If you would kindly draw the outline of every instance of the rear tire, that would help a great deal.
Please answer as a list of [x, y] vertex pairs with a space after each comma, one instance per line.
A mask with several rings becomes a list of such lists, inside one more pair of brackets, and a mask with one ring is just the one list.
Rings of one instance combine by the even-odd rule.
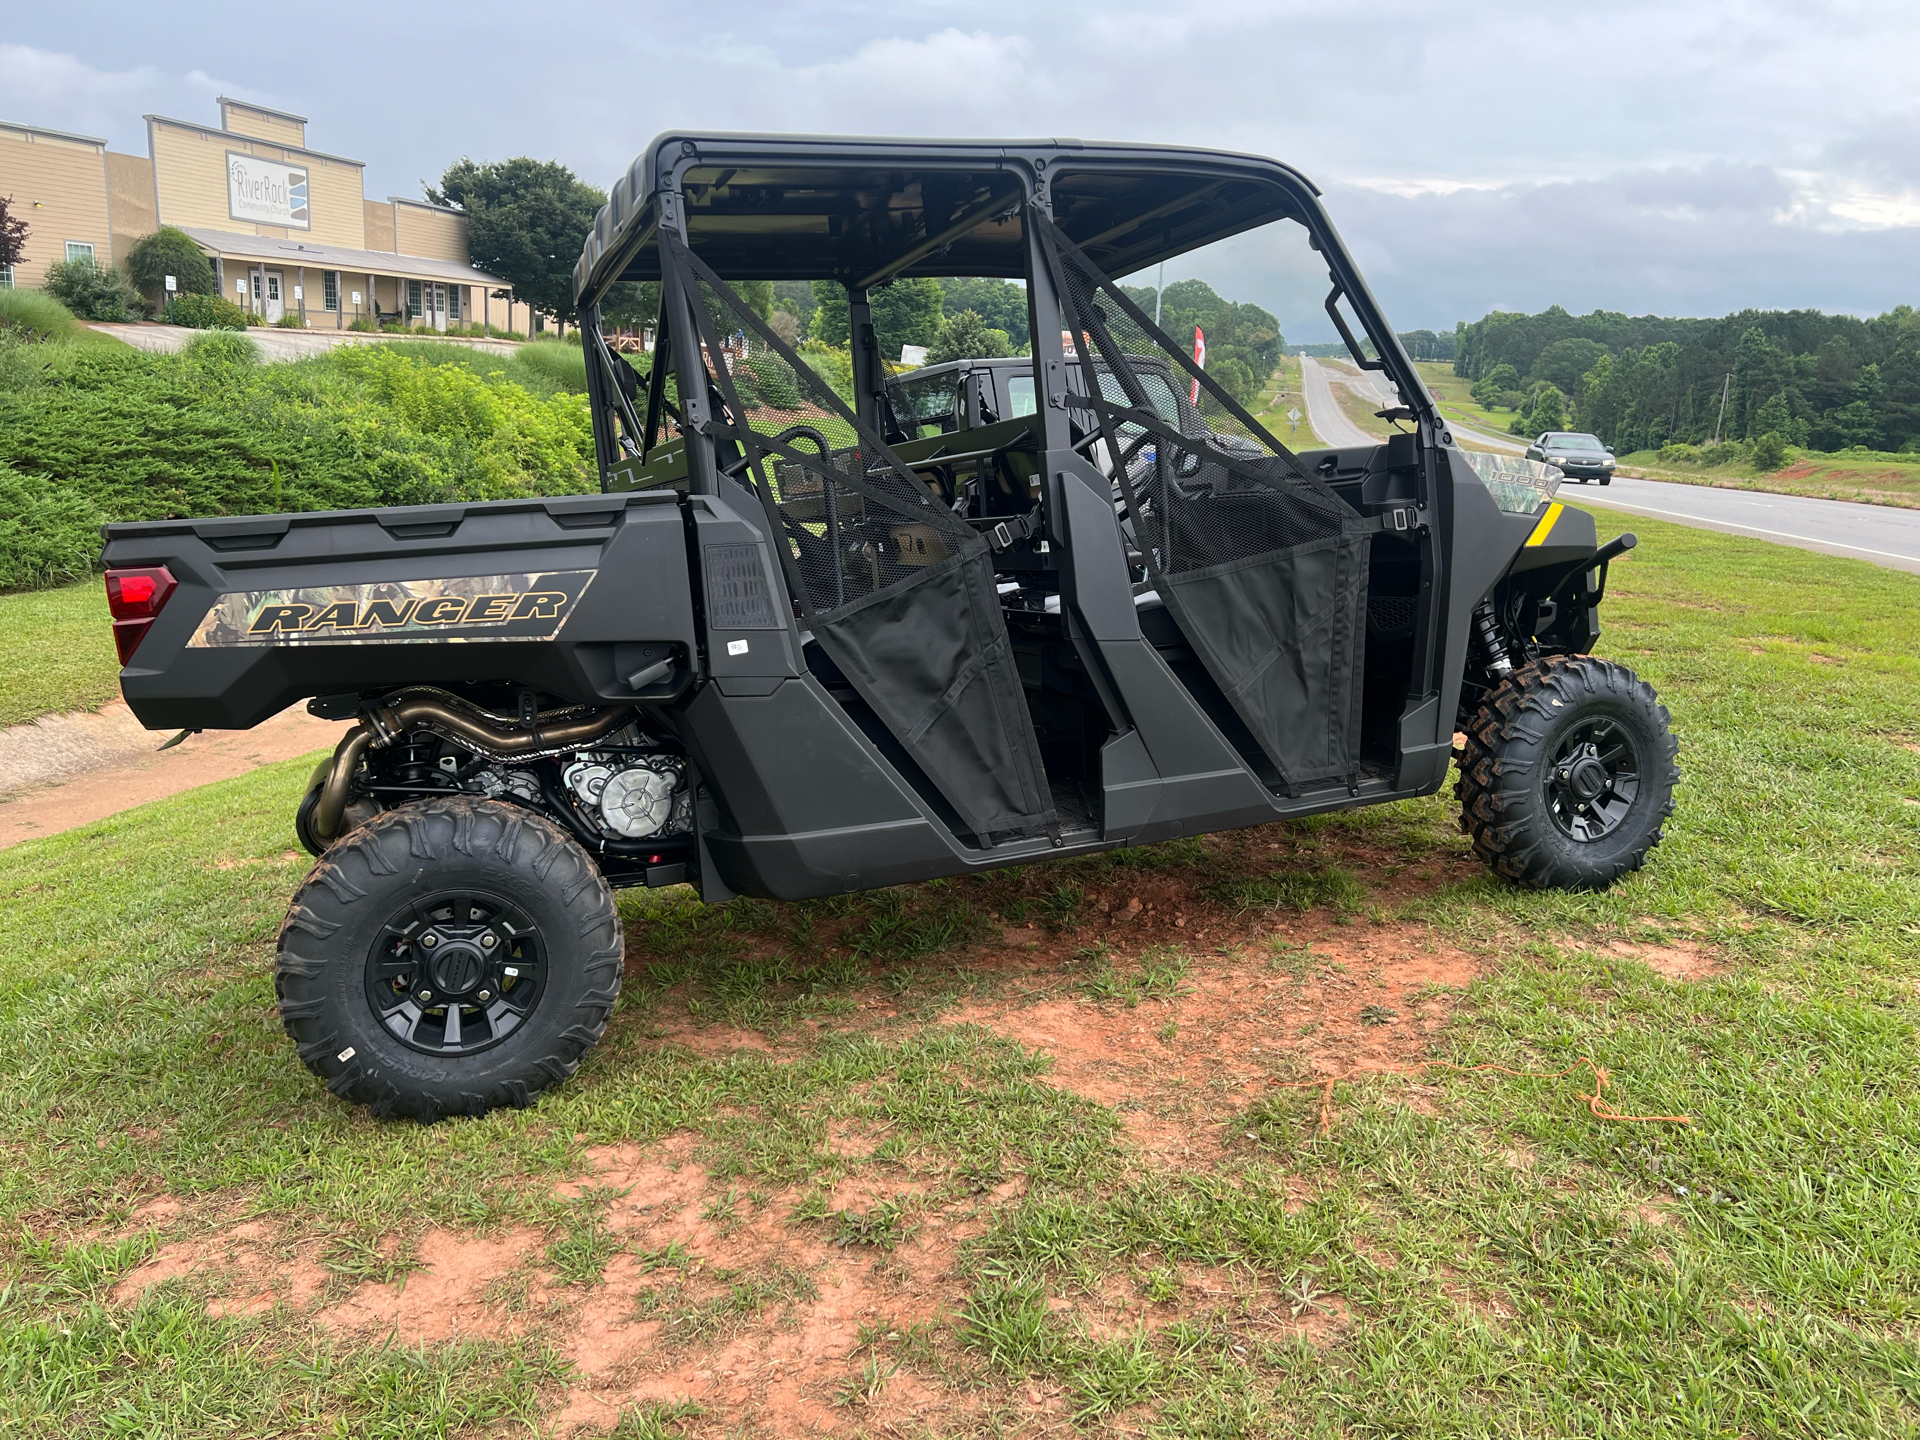
[[569, 1077], [604, 1032], [619, 993], [624, 942], [611, 890], [580, 845], [548, 820], [514, 806], [474, 798], [427, 800], [382, 813], [334, 841], [296, 895], [280, 934], [276, 976], [281, 1018], [303, 1061], [335, 1094], [384, 1118], [405, 1116], [424, 1121], [530, 1104], [545, 1087]]
[[1472, 837], [1474, 852], [1503, 878], [1531, 888], [1601, 889], [1645, 863], [1674, 807], [1673, 791], [1680, 779], [1669, 715], [1651, 687], [1623, 665], [1589, 656], [1555, 656], [1515, 672], [1492, 692], [1468, 729], [1455, 794], [1462, 804], [1461, 828]]

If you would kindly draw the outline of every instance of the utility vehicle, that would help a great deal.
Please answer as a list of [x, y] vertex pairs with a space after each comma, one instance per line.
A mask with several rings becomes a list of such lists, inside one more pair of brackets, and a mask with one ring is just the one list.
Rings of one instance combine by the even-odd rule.
[[[294, 899], [278, 943], [279, 1010], [302, 1059], [339, 1095], [382, 1114], [431, 1118], [524, 1103], [571, 1072], [604, 1029], [621, 981], [622, 938], [611, 887], [692, 883], [709, 904], [743, 894], [793, 902], [1424, 795], [1442, 786], [1461, 730], [1459, 795], [1476, 852], [1520, 885], [1601, 887], [1641, 864], [1659, 838], [1678, 776], [1665, 709], [1626, 667], [1591, 657], [1609, 563], [1633, 538], [1598, 545], [1592, 518], [1553, 501], [1557, 471], [1459, 449], [1304, 176], [1272, 160], [1228, 153], [1080, 141], [936, 142], [674, 133], [657, 139], [613, 188], [575, 270], [601, 494], [109, 526], [106, 562], [126, 699], [150, 728], [247, 728], [294, 702], [354, 723], [299, 805], [296, 832], [320, 859]], [[1383, 444], [1291, 454], [1227, 387], [1237, 371], [1201, 369], [1115, 283], [1200, 250], [1264, 262], [1273, 237], [1291, 237], [1355, 357], [1410, 397]], [[908, 276], [1005, 277], [1025, 284], [1035, 345], [1027, 361], [954, 372], [1009, 382], [950, 429], [897, 414], [871, 319], [875, 288]], [[852, 382], [845, 397], [741, 298], [747, 280], [840, 280], [849, 294]], [[660, 284], [656, 348], [645, 380], [603, 342], [597, 314], [612, 284]]]

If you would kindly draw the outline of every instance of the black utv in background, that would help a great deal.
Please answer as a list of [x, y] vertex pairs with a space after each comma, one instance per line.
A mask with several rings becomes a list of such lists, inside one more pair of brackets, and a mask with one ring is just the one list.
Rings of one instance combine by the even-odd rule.
[[[568, 1074], [603, 1031], [620, 985], [622, 945], [610, 887], [693, 883], [708, 903], [743, 894], [797, 901], [1433, 793], [1464, 731], [1459, 793], [1476, 852], [1523, 885], [1601, 887], [1641, 864], [1659, 838], [1678, 776], [1665, 710], [1627, 668], [1590, 657], [1609, 562], [1633, 537], [1598, 545], [1592, 518], [1554, 502], [1557, 471], [1458, 449], [1303, 176], [1245, 155], [1073, 142], [909, 142], [676, 134], [657, 140], [616, 185], [575, 270], [603, 494], [577, 497], [109, 526], [106, 557], [128, 702], [149, 727], [247, 727], [304, 697], [318, 714], [358, 719], [298, 807], [298, 835], [321, 858], [288, 911], [276, 969], [283, 1018], [303, 1060], [343, 1098], [422, 1119], [521, 1103]], [[1257, 227], [1296, 227], [1328, 267], [1327, 308], [1357, 358], [1414, 398], [1386, 443], [1293, 455], [1127, 298], [1114, 279]], [[1006, 277], [1026, 284], [1036, 351], [1029, 359], [934, 368], [889, 384], [871, 326], [871, 289], [916, 274]], [[740, 299], [740, 282], [828, 277], [849, 287], [854, 396], [843, 400]], [[597, 304], [620, 280], [662, 282], [655, 360], [644, 383], [602, 343]]]

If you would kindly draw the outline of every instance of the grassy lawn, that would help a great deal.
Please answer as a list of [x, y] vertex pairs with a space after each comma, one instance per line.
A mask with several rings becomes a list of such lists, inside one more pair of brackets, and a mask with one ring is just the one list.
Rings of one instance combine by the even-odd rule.
[[[275, 1017], [269, 957], [287, 899], [308, 868], [289, 831], [306, 764], [290, 762], [0, 854], [0, 1148], [0, 1432], [25, 1436], [520, 1433], [575, 1424], [628, 1436], [838, 1433], [1411, 1436], [1895, 1436], [1920, 1426], [1920, 576], [1641, 520], [1642, 545], [1614, 566], [1601, 651], [1639, 668], [1672, 708], [1686, 780], [1667, 840], [1647, 870], [1603, 895], [1518, 893], [1471, 864], [1444, 798], [805, 906], [698, 907], [683, 890], [626, 895], [628, 981], [606, 1042], [535, 1109], [428, 1127], [377, 1124], [335, 1102], [297, 1063]], [[1603, 1123], [1579, 1099], [1580, 1082], [1406, 1069], [1428, 1059], [1554, 1072], [1588, 1055], [1625, 1113], [1692, 1116], [1690, 1125]], [[1323, 1134], [1312, 1080], [1348, 1074]]]
[[0, 595], [0, 726], [19, 724], [50, 712], [94, 709], [118, 694], [118, 664], [103, 585], [97, 578], [57, 589]]
[[1911, 463], [1895, 460], [1861, 460], [1806, 451], [1779, 470], [1763, 473], [1740, 461], [1719, 465], [1662, 465], [1657, 451], [1639, 451], [1620, 457], [1624, 465], [1649, 478], [1699, 485], [1734, 488], [1888, 505], [1906, 508], [1920, 508], [1920, 456]]
[[1507, 436], [1514, 412], [1502, 410], [1491, 410], [1478, 404], [1470, 395], [1471, 381], [1454, 375], [1451, 361], [1418, 361], [1414, 366], [1431, 391], [1436, 394], [1442, 415], [1459, 423], [1470, 425], [1499, 436]]
[[[1325, 448], [1325, 444], [1314, 431], [1309, 420], [1300, 382], [1300, 363], [1298, 357], [1283, 354], [1254, 411], [1255, 418], [1290, 449], [1297, 451]], [[1297, 423], [1288, 419], [1288, 410], [1297, 410], [1301, 418]]]

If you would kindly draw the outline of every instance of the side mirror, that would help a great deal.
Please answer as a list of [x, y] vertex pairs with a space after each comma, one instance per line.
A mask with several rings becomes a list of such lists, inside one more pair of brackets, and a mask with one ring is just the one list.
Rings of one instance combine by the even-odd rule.
[[1612, 456], [1615, 452], [1610, 445], [1604, 447], [1606, 453]]

